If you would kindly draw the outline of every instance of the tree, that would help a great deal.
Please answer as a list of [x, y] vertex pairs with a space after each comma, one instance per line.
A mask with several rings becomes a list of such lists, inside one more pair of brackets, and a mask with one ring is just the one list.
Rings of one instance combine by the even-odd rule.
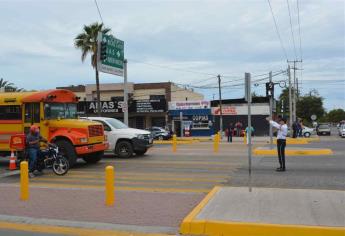
[[95, 69], [96, 81], [97, 104], [98, 115], [101, 116], [100, 94], [99, 83], [99, 73], [97, 67], [97, 37], [99, 32], [102, 32], [104, 34], [108, 33], [111, 30], [108, 28], [104, 28], [104, 27], [103, 23], [99, 23], [97, 22], [90, 25], [84, 25], [83, 32], [76, 36], [74, 40], [74, 44], [76, 48], [81, 50], [82, 54], [81, 53], [81, 58], [82, 62], [84, 62], [88, 54], [91, 54], [91, 64], [94, 69]]
[[0, 80], [0, 91], [9, 92], [17, 92], [26, 91], [22, 88], [19, 88], [15, 86], [14, 85], [14, 84], [8, 81], [5, 81], [2, 77]]
[[2, 89], [2, 87], [5, 91], [6, 87], [11, 86], [13, 86], [13, 83], [11, 83], [8, 81], [6, 81], [2, 78], [0, 78], [0, 89]]
[[318, 93], [316, 90], [311, 91], [305, 95], [300, 97], [296, 104], [297, 106], [296, 111], [297, 117], [301, 118], [306, 121], [311, 122], [311, 117], [314, 113], [318, 118], [322, 118], [325, 114], [325, 110], [323, 106], [323, 99]]
[[340, 121], [345, 120], [345, 111], [342, 109], [334, 109], [330, 111], [329, 111], [326, 117], [326, 120], [329, 122], [335, 123], [339, 123]]

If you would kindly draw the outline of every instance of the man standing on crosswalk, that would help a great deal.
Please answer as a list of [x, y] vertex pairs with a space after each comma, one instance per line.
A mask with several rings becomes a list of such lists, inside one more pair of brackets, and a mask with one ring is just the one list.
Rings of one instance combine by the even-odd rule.
[[286, 124], [286, 119], [281, 117], [278, 119], [278, 123], [272, 120], [268, 117], [266, 119], [270, 124], [271, 125], [277, 129], [277, 148], [278, 156], [280, 167], [275, 170], [280, 172], [286, 170], [285, 161], [285, 153], [286, 141], [286, 137], [288, 132], [288, 128]]

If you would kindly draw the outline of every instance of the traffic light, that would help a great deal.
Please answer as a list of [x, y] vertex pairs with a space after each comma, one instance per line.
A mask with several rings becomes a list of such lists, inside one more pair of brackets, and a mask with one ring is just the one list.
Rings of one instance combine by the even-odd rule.
[[100, 60], [106, 60], [107, 56], [107, 51], [106, 53], [107, 49], [107, 43], [105, 42], [101, 42], [101, 47], [100, 56]]
[[267, 82], [266, 85], [266, 96], [269, 97], [274, 97], [274, 83], [272, 82]]

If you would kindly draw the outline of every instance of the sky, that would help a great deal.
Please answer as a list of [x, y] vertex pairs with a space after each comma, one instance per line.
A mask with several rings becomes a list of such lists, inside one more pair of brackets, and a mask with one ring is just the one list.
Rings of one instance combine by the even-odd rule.
[[[345, 108], [345, 0], [298, 0], [300, 28], [298, 22], [297, 0], [270, 0], [282, 42], [280, 43], [270, 9], [268, 0], [228, 0], [170, 1], [166, 0], [124, 1], [97, 0], [105, 27], [111, 28], [111, 34], [125, 42], [125, 56], [128, 60], [128, 81], [137, 83], [173, 81], [191, 88], [201, 86], [208, 89], [194, 89], [205, 94], [205, 99], [218, 99], [217, 82], [216, 75], [221, 75], [222, 83], [225, 87], [222, 91], [223, 98], [240, 98], [244, 96], [244, 89], [241, 85], [245, 72], [250, 72], [254, 80], [265, 78], [269, 71], [278, 72], [287, 69], [287, 60], [304, 60], [297, 64], [296, 76], [300, 82], [301, 93], [304, 94], [315, 88], [323, 98], [326, 109]], [[101, 21], [94, 0], [0, 0], [0, 77], [26, 89], [46, 89], [63, 86], [95, 83], [95, 73], [91, 66], [90, 56], [82, 64], [81, 53], [74, 46], [74, 37], [82, 31], [83, 25]], [[119, 83], [124, 81], [122, 77], [101, 73], [100, 77], [101, 83]], [[264, 79], [252, 87], [256, 94], [265, 95]], [[286, 73], [273, 77], [275, 82], [288, 80]], [[276, 98], [280, 92], [280, 87], [276, 86]], [[291, 18], [291, 25], [287, 4], [289, 3]]]

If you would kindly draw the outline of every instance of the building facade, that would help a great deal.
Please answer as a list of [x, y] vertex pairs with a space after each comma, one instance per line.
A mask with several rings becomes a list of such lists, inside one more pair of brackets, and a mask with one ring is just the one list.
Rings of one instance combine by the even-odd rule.
[[[154, 126], [165, 127], [171, 127], [172, 125], [171, 121], [168, 116], [168, 102], [174, 101], [203, 100], [204, 96], [203, 95], [192, 90], [180, 87], [171, 82], [165, 82], [161, 83], [128, 83], [127, 86], [129, 98], [128, 104], [129, 118], [129, 127], [144, 129]], [[100, 84], [102, 113], [102, 116], [115, 118], [123, 120], [123, 105], [124, 88], [123, 83], [109, 83], [107, 84]], [[75, 92], [79, 98], [78, 111], [81, 116], [97, 116], [97, 103], [96, 84], [89, 84], [87, 85], [83, 85], [63, 87], [58, 87], [58, 89], [67, 89]]]

